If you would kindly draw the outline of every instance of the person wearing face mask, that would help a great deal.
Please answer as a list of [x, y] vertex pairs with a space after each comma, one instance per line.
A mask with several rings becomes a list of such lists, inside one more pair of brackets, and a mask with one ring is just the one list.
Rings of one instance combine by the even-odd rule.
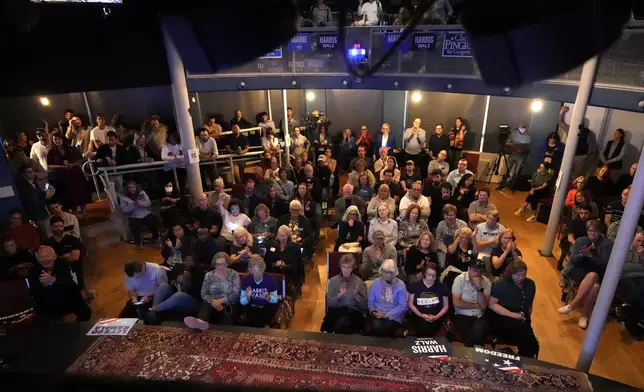
[[173, 182], [169, 181], [164, 185], [164, 193], [161, 199], [160, 212], [163, 227], [169, 230], [173, 226], [178, 223], [183, 225], [185, 221], [184, 214], [182, 210], [182, 205], [180, 193], [175, 188]]
[[529, 153], [530, 143], [531, 139], [529, 134], [525, 125], [521, 125], [516, 129], [512, 131], [506, 142], [506, 146], [509, 146], [511, 152], [508, 160], [507, 161], [507, 167], [504, 175], [497, 189], [502, 189], [509, 185], [511, 189], [515, 189], [516, 182], [520, 175], [522, 170], [523, 164]]
[[422, 279], [410, 285], [409, 290], [408, 306], [412, 314], [412, 320], [416, 332], [415, 337], [432, 337], [439, 331], [443, 324], [443, 317], [449, 312], [449, 293], [448, 289], [444, 284], [437, 280], [438, 268], [437, 264], [433, 262], [426, 262], [422, 268]]
[[368, 301], [369, 318], [368, 323], [371, 336], [388, 337], [393, 337], [397, 330], [402, 327], [403, 322], [408, 309], [408, 294], [404, 282], [396, 277], [399, 271], [395, 261], [392, 259], [386, 259], [379, 268], [381, 277], [377, 278], [369, 288]]
[[73, 280], [69, 264], [63, 259], [59, 258], [50, 246], [42, 246], [38, 248], [37, 257], [38, 265], [33, 269], [29, 279], [29, 287], [35, 302], [36, 317], [49, 321], [59, 319], [68, 314], [75, 314], [77, 322], [90, 320], [91, 310], [82, 298], [79, 288]]
[[363, 281], [357, 276], [353, 272], [356, 266], [356, 260], [353, 255], [347, 254], [340, 257], [339, 264], [341, 273], [331, 278], [328, 283], [326, 297], [327, 311], [321, 326], [321, 332], [344, 334], [349, 334], [358, 333], [363, 330], [365, 322], [363, 314], [366, 309], [367, 289]]
[[613, 244], [601, 235], [603, 225], [598, 220], [591, 220], [587, 222], [587, 236], [578, 238], [572, 247], [570, 260], [562, 272], [562, 279], [565, 287], [565, 280], [571, 280], [580, 284], [575, 298], [568, 304], [558, 309], [559, 313], [564, 314], [570, 313], [575, 308], [583, 305], [584, 309], [578, 324], [580, 328], [586, 329], [590, 315], [599, 291], [600, 284], [612, 251]]
[[537, 358], [539, 350], [539, 343], [531, 326], [531, 316], [536, 289], [534, 281], [527, 277], [527, 266], [522, 260], [515, 260], [508, 266], [503, 278], [496, 281], [492, 288], [489, 300], [490, 318], [490, 328], [493, 334], [499, 337], [504, 341], [516, 345], [520, 356], [531, 358]]

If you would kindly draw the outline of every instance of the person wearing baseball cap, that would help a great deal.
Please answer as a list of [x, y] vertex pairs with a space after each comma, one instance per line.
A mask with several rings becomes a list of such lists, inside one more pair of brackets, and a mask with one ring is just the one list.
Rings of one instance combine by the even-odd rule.
[[454, 281], [452, 287], [452, 295], [455, 311], [454, 324], [462, 339], [466, 347], [472, 347], [475, 345], [484, 346], [488, 328], [488, 321], [485, 315], [488, 305], [492, 286], [490, 280], [483, 275], [485, 268], [485, 262], [474, 257], [471, 261], [467, 271], [458, 276]]

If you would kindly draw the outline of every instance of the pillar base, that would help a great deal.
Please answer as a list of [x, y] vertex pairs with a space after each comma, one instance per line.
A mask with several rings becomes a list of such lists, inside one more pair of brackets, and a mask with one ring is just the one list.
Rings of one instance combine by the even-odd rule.
[[542, 251], [544, 250], [539, 249], [538, 252], [541, 256], [546, 257], [554, 257], [552, 251], [548, 252]]

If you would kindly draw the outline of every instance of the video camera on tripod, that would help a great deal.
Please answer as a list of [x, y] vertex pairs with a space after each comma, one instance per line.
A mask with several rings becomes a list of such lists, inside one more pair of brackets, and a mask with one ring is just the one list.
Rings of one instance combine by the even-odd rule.
[[312, 132], [320, 126], [324, 126], [328, 129], [330, 122], [323, 112], [319, 110], [315, 109], [309, 113], [305, 114], [301, 119], [300, 123], [306, 128], [307, 137], [312, 134]]

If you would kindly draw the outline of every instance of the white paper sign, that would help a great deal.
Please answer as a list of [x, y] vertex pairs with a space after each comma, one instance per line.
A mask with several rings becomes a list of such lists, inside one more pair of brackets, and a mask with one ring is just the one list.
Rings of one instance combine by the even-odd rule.
[[191, 164], [199, 163], [200, 162], [199, 157], [199, 150], [197, 149], [190, 149], [192, 150], [188, 150], [189, 162]]
[[91, 328], [87, 334], [89, 336], [126, 336], [139, 319], [135, 318], [112, 318], [110, 319], [101, 319]]

